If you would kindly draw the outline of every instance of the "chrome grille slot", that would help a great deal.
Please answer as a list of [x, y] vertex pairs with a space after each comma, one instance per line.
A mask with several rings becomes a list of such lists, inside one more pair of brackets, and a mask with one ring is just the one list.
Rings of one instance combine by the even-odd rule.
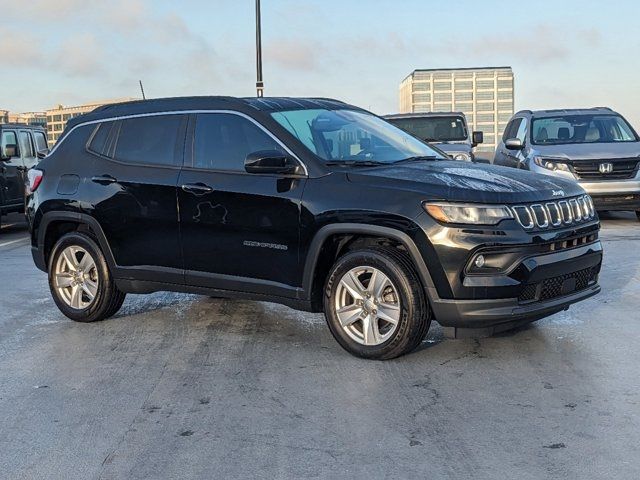
[[545, 206], [548, 214], [549, 220], [552, 226], [556, 227], [562, 225], [562, 218], [561, 214], [560, 209], [557, 203], [547, 203]]
[[568, 225], [577, 224], [594, 219], [596, 214], [592, 199], [587, 194], [582, 196], [564, 200], [548, 202], [544, 204], [518, 205], [510, 208], [517, 222], [526, 230], [536, 229], [543, 230], [549, 228], [556, 228]]
[[535, 204], [530, 207], [533, 214], [536, 225], [541, 228], [547, 228], [549, 225], [549, 220], [545, 208], [540, 204]]
[[523, 228], [527, 229], [531, 229], [535, 226], [532, 215], [527, 206], [518, 206], [513, 208], [513, 213], [517, 220]]

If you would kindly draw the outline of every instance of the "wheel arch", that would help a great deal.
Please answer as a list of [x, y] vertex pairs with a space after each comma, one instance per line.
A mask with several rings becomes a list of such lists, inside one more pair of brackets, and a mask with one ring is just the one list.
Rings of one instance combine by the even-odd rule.
[[36, 264], [41, 270], [48, 271], [48, 266], [49, 256], [53, 247], [58, 239], [66, 233], [73, 231], [83, 231], [90, 234], [96, 240], [100, 247], [110, 268], [116, 267], [115, 259], [105, 235], [98, 221], [89, 215], [76, 212], [48, 212], [43, 215], [38, 228], [37, 239], [37, 255]]
[[[356, 241], [363, 237], [374, 240], [387, 240], [403, 248], [412, 260], [429, 300], [435, 295], [435, 286], [428, 268], [414, 241], [407, 233], [394, 228], [376, 225], [353, 223], [341, 223], [324, 226], [316, 233], [310, 245], [303, 271], [303, 291], [311, 303], [313, 311], [321, 311], [321, 293], [327, 275], [317, 274], [325, 270], [329, 271], [331, 265], [320, 265], [326, 245], [336, 238], [340, 240], [353, 237], [346, 243]], [[340, 252], [345, 245], [336, 247]], [[331, 264], [336, 259], [332, 257]]]

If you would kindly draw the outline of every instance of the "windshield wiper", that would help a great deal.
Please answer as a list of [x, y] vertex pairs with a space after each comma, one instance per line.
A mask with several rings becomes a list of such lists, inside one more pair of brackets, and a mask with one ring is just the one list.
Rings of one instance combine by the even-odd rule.
[[325, 165], [330, 166], [371, 166], [388, 165], [388, 162], [382, 162], [370, 160], [347, 160], [343, 161], [329, 161], [325, 162]]
[[414, 156], [393, 162], [393, 164], [407, 163], [417, 161], [431, 161], [440, 159], [441, 158], [435, 155], [429, 155], [427, 156]]

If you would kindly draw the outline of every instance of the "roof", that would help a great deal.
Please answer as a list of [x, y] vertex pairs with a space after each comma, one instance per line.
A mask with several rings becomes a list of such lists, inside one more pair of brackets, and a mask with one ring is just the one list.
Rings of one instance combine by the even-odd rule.
[[1, 125], [0, 123], [0, 128], [7, 128], [5, 127], [14, 128], [22, 128], [44, 130], [43, 126], [39, 124], [35, 124], [15, 123], [2, 123]]
[[416, 118], [424, 118], [441, 117], [460, 116], [465, 117], [465, 114], [462, 112], [416, 112], [412, 113], [404, 113], [384, 115], [383, 118], [388, 119]]
[[108, 118], [140, 114], [173, 111], [204, 110], [231, 110], [243, 112], [249, 114], [256, 111], [272, 112], [288, 110], [317, 108], [330, 109], [345, 108], [354, 109], [358, 108], [333, 99], [317, 98], [269, 97], [260, 98], [250, 97], [242, 98], [223, 96], [193, 96], [191, 97], [175, 97], [133, 101], [103, 105], [86, 114], [70, 119], [67, 126], [74, 126], [84, 122]]
[[528, 114], [538, 118], [547, 117], [551, 117], [561, 115], [569, 115], [592, 114], [596, 113], [611, 114], [616, 114], [613, 110], [607, 107], [595, 107], [591, 108], [558, 109], [540, 110], [521, 110], [514, 115]]

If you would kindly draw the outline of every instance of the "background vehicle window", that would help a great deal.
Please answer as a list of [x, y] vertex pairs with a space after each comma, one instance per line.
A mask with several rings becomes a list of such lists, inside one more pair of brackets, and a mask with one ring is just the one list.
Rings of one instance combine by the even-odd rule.
[[237, 115], [229, 114], [198, 114], [196, 120], [193, 166], [197, 168], [236, 171], [244, 171], [244, 162], [247, 154], [263, 150], [283, 150], [281, 146], [271, 137], [261, 129], [250, 121]]
[[533, 120], [532, 139], [535, 144], [564, 144], [597, 143], [632, 142], [638, 141], [630, 126], [623, 118], [617, 115], [598, 115], [581, 114], [577, 115], [568, 115], [536, 119]]
[[17, 147], [17, 140], [15, 132], [11, 131], [6, 131], [2, 132], [1, 142], [1, 146], [2, 152], [4, 152], [7, 145], [16, 145]]
[[515, 138], [517, 138], [521, 140], [524, 145], [526, 137], [527, 120], [523, 118], [521, 121], [515, 134]]
[[20, 144], [21, 154], [22, 158], [27, 158], [35, 156], [31, 139], [29, 132], [21, 131], [19, 132]]
[[519, 129], [523, 119], [521, 118], [517, 118], [508, 123], [503, 136], [503, 140], [508, 140], [516, 137], [516, 135]]
[[183, 115], [159, 115], [153, 116], [126, 119], [121, 122], [120, 129], [116, 145], [115, 158], [124, 162], [138, 164], [175, 165], [175, 155], [178, 133]]
[[412, 118], [404, 118], [391, 120], [392, 123], [415, 136], [426, 141], [462, 141], [468, 138], [464, 120], [460, 117], [453, 116], [450, 117]]
[[34, 136], [36, 147], [36, 152], [40, 152], [45, 150], [49, 147], [47, 147], [47, 143], [45, 135], [43, 132], [34, 132]]

